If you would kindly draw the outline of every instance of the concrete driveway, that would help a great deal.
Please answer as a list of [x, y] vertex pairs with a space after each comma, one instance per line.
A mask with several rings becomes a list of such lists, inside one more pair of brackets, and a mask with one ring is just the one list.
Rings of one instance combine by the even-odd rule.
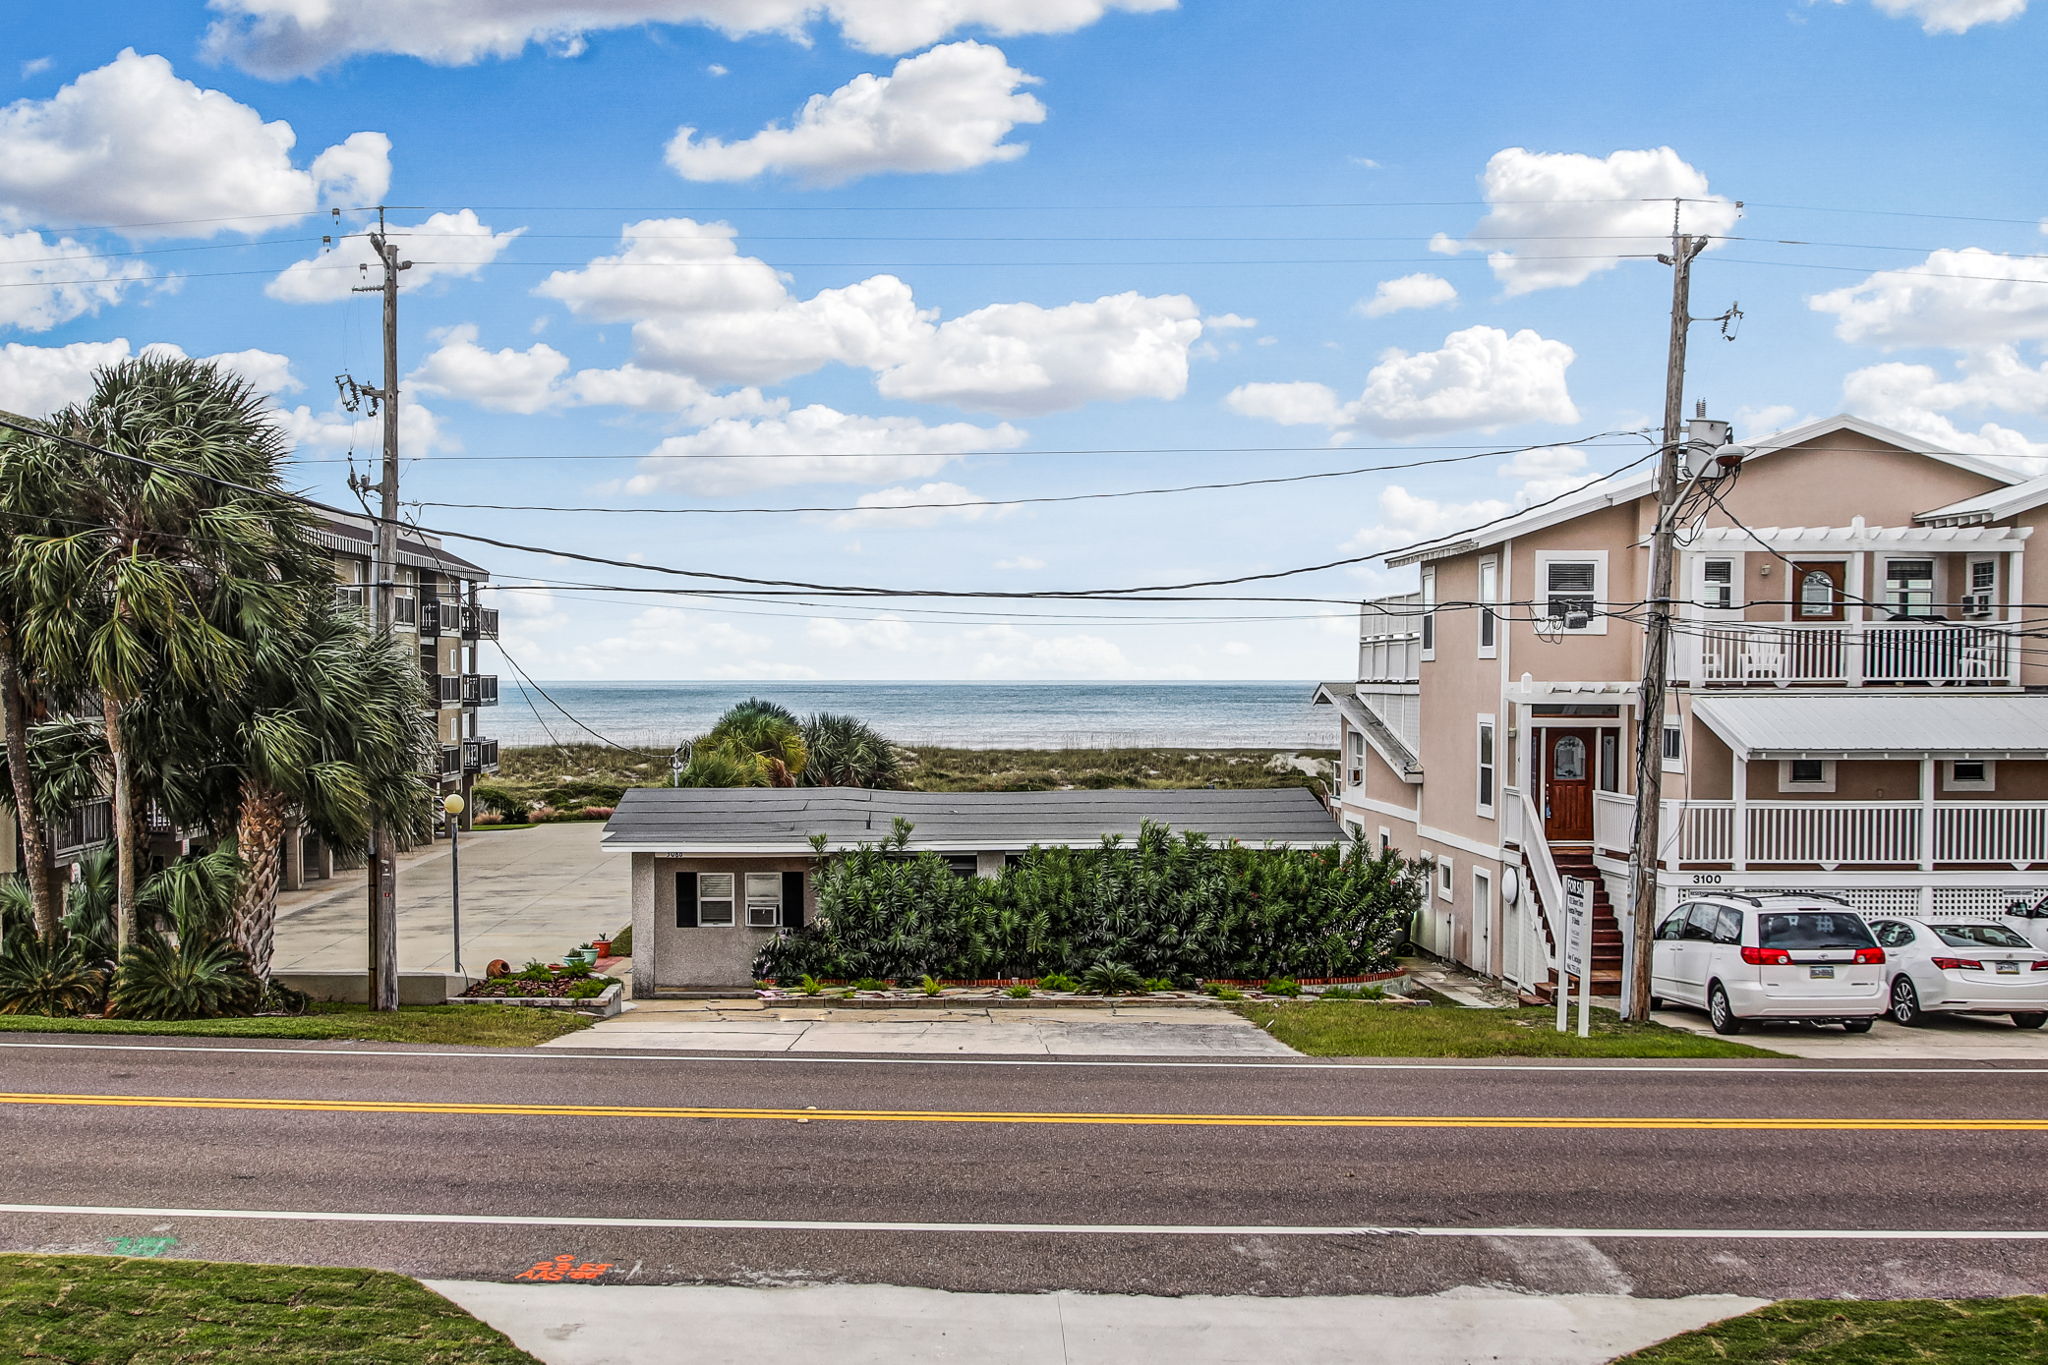
[[1292, 1049], [1227, 1009], [1133, 1004], [1101, 1008], [988, 1009], [965, 1004], [956, 1009], [845, 1009], [751, 1000], [633, 1002], [622, 1015], [541, 1046], [580, 1050], [597, 1048], [681, 1051], [1060, 1056], [1298, 1056]]
[[[2010, 1060], [2048, 1061], [2048, 1031], [2017, 1030], [2005, 1016], [1929, 1015], [1924, 1024], [1908, 1029], [1881, 1018], [1867, 1035], [1850, 1035], [1838, 1026], [1787, 1024], [1752, 1024], [1734, 1040], [1796, 1057], [1838, 1060]], [[1712, 1035], [1712, 1028], [1704, 1012], [1680, 1008], [1655, 1011], [1652, 1021], [1693, 1033]]]
[[[597, 935], [615, 933], [631, 921], [628, 855], [600, 850], [601, 822], [587, 822], [464, 834], [460, 851], [464, 967], [476, 974], [494, 957], [518, 966], [529, 960], [559, 961], [562, 952]], [[362, 971], [365, 958], [365, 882], [359, 871], [337, 886], [280, 897], [274, 965], [278, 971]], [[452, 970], [450, 861], [447, 844], [402, 862], [399, 877], [399, 968], [406, 972]]]

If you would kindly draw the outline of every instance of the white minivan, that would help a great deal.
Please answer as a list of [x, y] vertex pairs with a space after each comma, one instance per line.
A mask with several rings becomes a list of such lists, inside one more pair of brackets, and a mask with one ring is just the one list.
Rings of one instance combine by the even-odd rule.
[[1693, 895], [1676, 906], [1659, 924], [1652, 949], [1652, 1009], [1668, 1002], [1705, 1008], [1717, 1033], [1735, 1034], [1751, 1021], [1797, 1021], [1841, 1024], [1851, 1032], [1867, 1032], [1886, 1007], [1885, 955], [1864, 919], [1845, 902], [1810, 894], [1788, 892], [1751, 894], [1715, 892]]

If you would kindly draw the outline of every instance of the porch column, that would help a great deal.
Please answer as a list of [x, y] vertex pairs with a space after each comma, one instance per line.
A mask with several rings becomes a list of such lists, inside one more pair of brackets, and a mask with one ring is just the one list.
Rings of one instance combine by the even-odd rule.
[[1748, 820], [1747, 803], [1747, 777], [1748, 755], [1746, 751], [1734, 750], [1731, 765], [1731, 862], [1734, 872], [1747, 871]]
[[[1865, 568], [1869, 555], [1864, 552], [1855, 552], [1848, 556], [1845, 610], [1843, 664], [1845, 682], [1851, 687], [1862, 685], [1866, 669], [1866, 608]], [[1795, 583], [1793, 594], [1796, 612], [1797, 587]]]
[[[1931, 873], [1935, 865], [1935, 803], [1937, 760], [1924, 756], [1920, 762], [1920, 812], [1919, 849], [1921, 870]], [[1919, 911], [1924, 916], [1932, 911], [1932, 878], [1930, 874], [1919, 888]]]

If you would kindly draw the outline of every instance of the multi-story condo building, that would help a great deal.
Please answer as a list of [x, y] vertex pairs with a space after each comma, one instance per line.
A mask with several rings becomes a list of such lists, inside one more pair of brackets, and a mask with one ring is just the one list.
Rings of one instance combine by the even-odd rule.
[[[1661, 769], [1660, 912], [1690, 887], [1795, 887], [1839, 894], [1861, 908], [1913, 915], [1995, 912], [2048, 886], [2048, 537], [2030, 554], [2031, 537], [2048, 521], [2048, 477], [2027, 481], [1995, 461], [1944, 450], [1856, 417], [1833, 417], [1759, 440], [1739, 466], [1721, 472], [1701, 513], [1679, 528], [1669, 698], [1654, 724]], [[1416, 935], [1423, 948], [1529, 990], [1545, 990], [1555, 966], [1564, 877], [1581, 876], [1594, 886], [1593, 979], [1618, 980], [1636, 796], [1633, 790], [1654, 490], [1646, 473], [1615, 478], [1562, 502], [1389, 554], [1389, 567], [1415, 566], [1420, 590], [1363, 604], [1357, 680], [1321, 685], [1314, 698], [1337, 711], [1341, 759], [1332, 806], [1348, 830], [1428, 860], [1431, 886]], [[1726, 429], [1716, 422], [1695, 433], [1712, 444]]]

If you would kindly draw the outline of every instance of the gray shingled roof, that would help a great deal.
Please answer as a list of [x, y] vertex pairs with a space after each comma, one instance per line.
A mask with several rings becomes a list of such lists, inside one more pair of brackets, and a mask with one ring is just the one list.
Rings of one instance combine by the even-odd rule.
[[605, 829], [605, 847], [662, 852], [808, 852], [810, 836], [823, 833], [834, 848], [884, 839], [898, 815], [914, 824], [910, 848], [944, 851], [1022, 850], [1035, 844], [1093, 846], [1105, 833], [1134, 837], [1146, 820], [1245, 844], [1326, 844], [1339, 838], [1340, 830], [1314, 794], [1302, 787], [1236, 790], [1119, 790], [1052, 792], [921, 793], [844, 788], [750, 789], [629, 788]]

